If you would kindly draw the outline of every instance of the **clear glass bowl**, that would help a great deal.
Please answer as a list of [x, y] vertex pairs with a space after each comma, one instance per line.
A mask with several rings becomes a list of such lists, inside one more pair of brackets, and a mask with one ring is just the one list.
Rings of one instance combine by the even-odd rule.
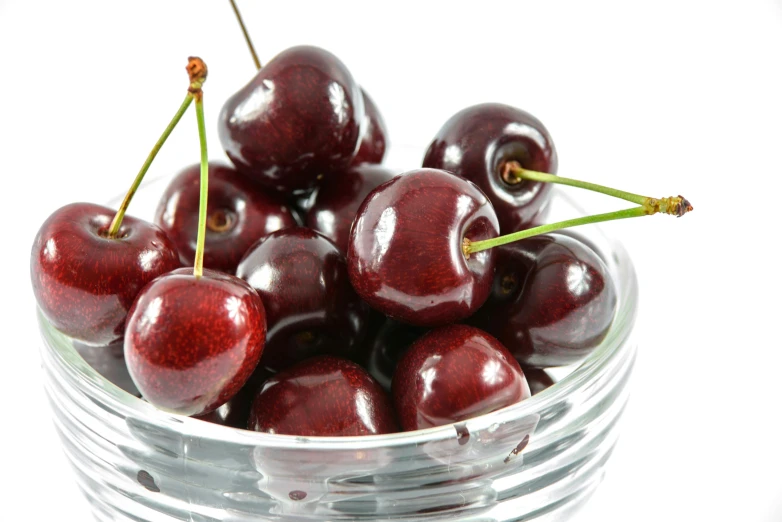
[[[70, 339], [57, 331], [39, 314], [45, 382], [56, 426], [77, 478], [99, 521], [228, 521], [287, 520], [308, 521], [339, 520], [566, 520], [599, 485], [618, 435], [618, 423], [629, 394], [627, 385], [636, 354], [631, 334], [637, 312], [637, 283], [632, 264], [622, 247], [603, 236], [597, 227], [582, 227], [581, 231], [602, 254], [620, 291], [616, 318], [604, 342], [580, 365], [565, 370], [559, 383], [516, 405], [455, 425], [384, 436], [329, 438], [270, 435], [229, 428], [162, 412], [106, 380], [81, 357]], [[150, 219], [160, 193], [158, 183], [146, 183], [132, 204], [131, 214]], [[558, 220], [583, 214], [572, 202], [555, 189], [548, 218]]]

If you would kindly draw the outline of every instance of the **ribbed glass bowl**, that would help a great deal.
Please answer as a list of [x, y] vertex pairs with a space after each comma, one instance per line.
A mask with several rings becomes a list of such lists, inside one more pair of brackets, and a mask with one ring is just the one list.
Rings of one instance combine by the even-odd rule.
[[[459, 424], [408, 433], [362, 437], [303, 437], [263, 434], [220, 426], [163, 412], [109, 382], [82, 358], [71, 340], [57, 331], [39, 314], [45, 384], [59, 435], [78, 482], [99, 521], [191, 521], [460, 520], [565, 520], [582, 505], [599, 484], [618, 435], [618, 423], [628, 397], [628, 383], [635, 357], [635, 345], [631, 338], [637, 307], [637, 283], [631, 261], [622, 247], [603, 236], [597, 227], [582, 227], [581, 231], [603, 256], [619, 289], [618, 313], [605, 340], [583, 363], [559, 372], [564, 375], [557, 384], [518, 404]], [[159, 183], [149, 183], [137, 194], [130, 213], [150, 220], [160, 193]], [[551, 221], [583, 214], [572, 202], [555, 189], [549, 216]]]

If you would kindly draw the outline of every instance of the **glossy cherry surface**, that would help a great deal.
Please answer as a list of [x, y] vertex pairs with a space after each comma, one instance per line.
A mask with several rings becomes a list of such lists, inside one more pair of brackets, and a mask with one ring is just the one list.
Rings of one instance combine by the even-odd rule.
[[393, 376], [392, 391], [395, 408], [402, 429], [408, 431], [433, 427], [453, 423], [488, 413], [523, 400], [531, 395], [528, 384], [519, 364], [502, 344], [490, 335], [474, 327], [463, 325], [451, 325], [433, 330], [416, 341], [403, 355]]
[[387, 394], [373, 378], [360, 366], [348, 360], [330, 356], [322, 356], [309, 359], [273, 376], [262, 386], [253, 403], [250, 417], [249, 428], [261, 432], [305, 436], [354, 436], [392, 433], [398, 431], [391, 402]]
[[[233, 274], [241, 258], [250, 246], [261, 237], [280, 229], [297, 225], [281, 196], [275, 193], [266, 194], [241, 177], [235, 169], [226, 165], [209, 163], [207, 219], [204, 255], [204, 265], [211, 269]], [[177, 246], [183, 266], [193, 266], [195, 255], [198, 227], [198, 216], [200, 196], [200, 165], [194, 165], [185, 169], [172, 180], [161, 199], [155, 215], [155, 224], [161, 227]]]
[[196, 279], [191, 268], [181, 268], [154, 281], [141, 291], [128, 316], [125, 339], [125, 355], [130, 375], [145, 399], [162, 410], [185, 415], [202, 415], [215, 410], [236, 395], [256, 368], [263, 350], [266, 326], [263, 304], [255, 291], [238, 277], [205, 269], [202, 277]]
[[423, 166], [447, 170], [476, 183], [491, 201], [498, 216], [502, 233], [506, 234], [526, 228], [541, 214], [547, 202], [551, 184], [527, 182], [512, 184], [505, 181], [501, 173], [501, 167], [504, 161], [516, 160], [526, 169], [555, 174], [557, 170], [557, 154], [551, 137], [541, 122], [527, 112], [504, 104], [489, 103], [469, 107], [452, 116], [437, 133], [425, 156]]
[[362, 163], [381, 164], [386, 152], [388, 140], [388, 134], [385, 122], [379, 110], [371, 97], [367, 94], [365, 90], [361, 89], [365, 112], [364, 124], [363, 126], [359, 150], [356, 156], [353, 160], [351, 165], [357, 165]]
[[248, 282], [259, 294], [265, 305], [268, 328], [266, 346], [261, 365], [277, 372], [309, 356], [327, 354], [351, 356], [357, 349], [364, 335], [368, 310], [355, 293], [349, 282], [344, 257], [333, 243], [315, 231], [301, 227], [293, 227], [273, 233], [263, 238], [249, 250], [239, 265], [237, 275]]
[[617, 300], [616, 288], [606, 266], [593, 250], [572, 237], [554, 233], [530, 238], [498, 248], [495, 281], [490, 298], [470, 322], [497, 337], [523, 365], [542, 368], [567, 365], [578, 361], [588, 354], [603, 340], [613, 321]]
[[393, 374], [402, 355], [414, 342], [426, 333], [428, 329], [410, 325], [386, 318], [380, 327], [365, 342], [361, 361], [364, 366], [385, 390], [390, 390]]
[[117, 239], [108, 239], [107, 232], [116, 211], [102, 206], [86, 203], [74, 203], [58, 209], [43, 224], [36, 235], [31, 252], [30, 273], [34, 295], [42, 313], [58, 330], [74, 338], [91, 344], [106, 345], [122, 337], [128, 311], [140, 290], [149, 282], [158, 276], [181, 266], [175, 245], [161, 229], [145, 221], [128, 216], [124, 218]]
[[315, 185], [320, 178], [329, 173], [347, 167], [356, 155], [359, 145], [361, 123], [364, 116], [363, 100], [360, 89], [343, 63], [331, 53], [317, 47], [301, 46], [287, 49], [265, 64], [250, 82], [226, 101], [219, 117], [219, 136], [224, 149], [238, 170], [252, 180], [285, 192], [305, 191]]
[[350, 234], [348, 253], [348, 267], [351, 282], [359, 295], [374, 308], [395, 319], [414, 325], [432, 327], [459, 321], [473, 314], [489, 295], [494, 269], [494, 251], [490, 249], [465, 257], [461, 248], [465, 238], [475, 241], [496, 237], [498, 233], [497, 218], [487, 198], [474, 184], [444, 171], [433, 169], [419, 169], [401, 175], [383, 184], [370, 193], [360, 207]]
[[306, 226], [321, 233], [334, 242], [343, 253], [347, 252], [350, 230], [359, 208], [368, 194], [378, 186], [394, 177], [394, 172], [380, 165], [362, 164], [348, 169], [325, 179], [314, 195], [312, 202], [306, 217]]

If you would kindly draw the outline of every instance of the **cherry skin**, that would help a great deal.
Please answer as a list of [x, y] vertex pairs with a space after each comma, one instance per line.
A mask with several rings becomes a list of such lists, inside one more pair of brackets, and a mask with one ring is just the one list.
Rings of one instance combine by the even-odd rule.
[[359, 145], [361, 122], [365, 115], [361, 90], [343, 63], [331, 53], [315, 47], [301, 46], [287, 49], [268, 62], [249, 83], [226, 101], [219, 117], [219, 136], [226, 153], [238, 170], [252, 180], [287, 193], [304, 192], [315, 185], [323, 175], [346, 168], [356, 155]]
[[517, 160], [525, 169], [555, 174], [557, 169], [557, 154], [551, 137], [541, 122], [527, 112], [502, 104], [490, 103], [470, 107], [459, 112], [450, 118], [438, 132], [425, 155], [423, 166], [447, 170], [476, 183], [491, 201], [499, 219], [501, 233], [506, 234], [527, 228], [544, 212], [551, 184], [530, 182], [510, 183], [504, 180], [501, 172], [503, 162]]
[[279, 371], [313, 355], [330, 354], [350, 357], [355, 353], [361, 342], [365, 331], [368, 308], [357, 296], [350, 284], [344, 257], [333, 243], [315, 231], [300, 226], [275, 232], [261, 239], [246, 253], [237, 270], [237, 275], [248, 282], [259, 294], [265, 305], [268, 329], [265, 351], [260, 365], [273, 371]]
[[181, 266], [175, 245], [161, 229], [143, 220], [125, 216], [116, 238], [108, 238], [107, 232], [116, 211], [102, 206], [86, 203], [74, 203], [58, 209], [43, 224], [37, 234], [32, 247], [30, 271], [34, 295], [41, 311], [54, 327], [69, 336], [89, 344], [107, 345], [122, 338], [128, 311], [140, 290], [153, 279]]
[[416, 341], [403, 355], [393, 376], [392, 389], [394, 404], [402, 429], [408, 431], [444, 425], [468, 419], [500, 409], [529, 397], [531, 393], [522, 369], [507, 349], [494, 338], [485, 332], [467, 325], [451, 325], [431, 331]]
[[358, 210], [350, 235], [348, 251], [348, 268], [351, 282], [361, 298], [374, 308], [394, 319], [417, 326], [432, 327], [448, 324], [468, 317], [482, 305], [490, 292], [494, 268], [494, 248], [465, 257], [462, 250], [464, 239], [478, 241], [498, 236], [497, 218], [486, 196], [472, 183], [442, 170], [419, 169], [398, 176], [378, 187], [368, 195]]
[[425, 328], [409, 325], [387, 318], [383, 323], [365, 344], [361, 363], [385, 390], [390, 390], [393, 374], [402, 355], [414, 342], [429, 330]]
[[394, 177], [394, 172], [380, 165], [364, 164], [347, 169], [336, 176], [328, 177], [317, 189], [306, 217], [306, 226], [321, 233], [332, 241], [343, 253], [347, 252], [350, 229], [360, 206], [368, 194], [378, 186]]
[[255, 291], [238, 277], [206, 269], [200, 278], [194, 277], [192, 268], [181, 268], [158, 278], [141, 291], [128, 316], [125, 339], [125, 355], [130, 375], [145, 399], [160, 409], [184, 415], [202, 415], [213, 411], [235, 396], [255, 370], [263, 351], [266, 327], [263, 304]]
[[[204, 264], [211, 269], [233, 274], [241, 258], [250, 246], [261, 237], [279, 229], [297, 225], [294, 218], [279, 194], [267, 194], [259, 190], [244, 179], [230, 166], [209, 163], [209, 176], [207, 216], [204, 256]], [[172, 180], [161, 199], [153, 221], [164, 230], [177, 246], [183, 266], [193, 266], [195, 255], [198, 226], [198, 214], [200, 198], [200, 165], [196, 164], [185, 169]]]
[[271, 377], [260, 389], [252, 405], [249, 424], [251, 430], [268, 433], [304, 436], [358, 436], [393, 433], [398, 431], [391, 402], [387, 394], [371, 376], [357, 364], [347, 360], [331, 356], [321, 356], [309, 359]]
[[362, 163], [378, 164], [382, 163], [386, 152], [388, 140], [388, 134], [386, 125], [379, 110], [371, 97], [362, 88], [361, 91], [365, 112], [364, 123], [364, 127], [358, 152], [350, 165], [358, 165]]
[[605, 337], [612, 323], [617, 303], [616, 289], [605, 265], [594, 251], [573, 237], [553, 233], [530, 238], [498, 248], [496, 273], [492, 293], [483, 308], [470, 319], [470, 323], [484, 329], [499, 339], [524, 366], [541, 368], [563, 366], [577, 362], [591, 352]]

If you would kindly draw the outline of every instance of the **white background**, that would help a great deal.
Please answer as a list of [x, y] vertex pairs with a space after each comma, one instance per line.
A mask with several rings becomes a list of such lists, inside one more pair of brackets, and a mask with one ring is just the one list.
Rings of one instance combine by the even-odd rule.
[[[393, 144], [388, 163], [409, 169], [403, 145], [423, 150], [441, 124], [455, 111], [477, 102], [496, 101], [518, 106], [541, 118], [553, 135], [560, 155], [560, 173], [654, 196], [685, 194], [696, 210], [681, 220], [663, 216], [606, 225], [605, 229], [625, 242], [635, 260], [641, 284], [641, 311], [637, 328], [641, 346], [622, 435], [602, 486], [576, 520], [582, 522], [641, 520], [782, 521], [781, 335], [782, 289], [779, 222], [782, 158], [782, 2], [772, 0], [617, 2], [600, 1], [428, 2], [251, 1], [239, 1], [262, 61], [295, 44], [317, 44], [337, 54], [377, 102], [386, 119]], [[37, 227], [55, 208], [73, 201], [101, 202], [124, 191], [185, 94], [187, 55], [201, 55], [211, 68], [204, 95], [212, 158], [222, 157], [214, 123], [223, 100], [250, 79], [255, 70], [227, 0], [45, 1], [0, 0], [0, 161], [3, 227], [0, 386], [4, 409], [0, 433], [2, 459], [0, 519], [87, 520], [87, 507], [73, 482], [52, 427], [42, 389], [33, 301], [29, 284], [29, 250]], [[195, 119], [190, 111], [152, 167], [151, 176], [167, 175], [199, 159]], [[616, 209], [624, 203], [577, 193], [587, 207], [598, 212]]]

